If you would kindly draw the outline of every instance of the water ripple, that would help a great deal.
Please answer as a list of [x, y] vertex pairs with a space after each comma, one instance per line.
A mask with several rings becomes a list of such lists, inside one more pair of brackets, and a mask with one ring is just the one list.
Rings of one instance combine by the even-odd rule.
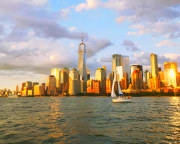
[[151, 97], [133, 98], [133, 103], [121, 104], [113, 104], [110, 98], [103, 97], [99, 98], [95, 97], [76, 98], [72, 97], [66, 97], [62, 98], [54, 97], [36, 98], [30, 97], [32, 98], [21, 98], [15, 99], [1, 98], [0, 101], [1, 108], [0, 115], [0, 144], [35, 144], [39, 143], [48, 144], [69, 144], [73, 143], [80, 144], [89, 144], [96, 143], [101, 144], [124, 143], [162, 143], [166, 144], [173, 143], [180, 143], [180, 97], [161, 97], [155, 98]]

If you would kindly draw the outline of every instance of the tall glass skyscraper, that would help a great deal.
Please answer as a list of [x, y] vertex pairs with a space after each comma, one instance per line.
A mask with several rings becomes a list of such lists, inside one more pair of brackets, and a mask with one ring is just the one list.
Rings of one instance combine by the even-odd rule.
[[117, 69], [117, 67], [122, 66], [123, 74], [124, 76], [125, 71], [128, 75], [129, 76], [130, 75], [129, 60], [129, 56], [123, 56], [118, 54], [114, 54], [112, 57], [112, 72], [115, 72]]
[[123, 64], [123, 60], [122, 56], [118, 54], [114, 54], [112, 57], [112, 72], [115, 72], [116, 70], [117, 65], [118, 66], [122, 66]]
[[80, 75], [80, 80], [83, 80], [85, 83], [87, 80], [87, 73], [86, 58], [86, 46], [84, 42], [82, 41], [79, 46], [79, 52], [78, 50], [79, 55], [78, 64], [78, 68]]
[[156, 78], [158, 75], [158, 64], [157, 55], [152, 53], [151, 56], [151, 68], [152, 78]]

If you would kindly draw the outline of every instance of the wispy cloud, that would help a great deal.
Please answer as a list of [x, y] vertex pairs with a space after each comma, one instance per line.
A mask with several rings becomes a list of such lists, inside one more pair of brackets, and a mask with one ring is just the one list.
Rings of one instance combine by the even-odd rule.
[[[153, 34], [154, 36], [159, 35], [168, 35], [169, 38], [176, 38], [180, 37], [180, 32], [179, 23], [175, 20], [180, 17], [180, 1], [178, 0], [148, 0], [150, 1], [144, 0], [109, 0], [105, 1], [99, 0], [87, 0], [83, 3], [78, 4], [75, 8], [78, 12], [85, 10], [89, 10], [99, 8], [104, 8], [114, 10], [118, 13], [119, 16], [115, 19], [117, 23], [121, 23], [127, 20], [131, 22], [136, 24], [138, 23], [142, 25], [143, 26], [139, 27], [133, 28], [139, 30], [135, 32], [134, 31], [130, 31], [129, 30], [128, 35], [140, 35], [144, 34], [149, 33]], [[175, 21], [173, 23], [169, 22], [171, 21]]]
[[126, 50], [134, 52], [135, 51], [139, 51], [140, 49], [138, 47], [133, 41], [129, 40], [124, 40], [122, 44], [126, 49]]
[[158, 47], [176, 47], [180, 46], [180, 43], [171, 41], [172, 40], [164, 40], [162, 41], [161, 41], [155, 45]]

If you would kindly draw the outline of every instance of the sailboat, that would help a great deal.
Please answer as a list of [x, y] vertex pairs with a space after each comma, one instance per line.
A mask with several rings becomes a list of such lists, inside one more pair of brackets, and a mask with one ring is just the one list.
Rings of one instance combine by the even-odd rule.
[[115, 87], [116, 77], [116, 72], [114, 72], [115, 76], [114, 77], [112, 88], [111, 96], [112, 98], [112, 102], [115, 103], [127, 102], [131, 102], [131, 99], [124, 96], [124, 95], [121, 89], [119, 82], [118, 83], [118, 91], [119, 95], [118, 96], [116, 95], [114, 87]]

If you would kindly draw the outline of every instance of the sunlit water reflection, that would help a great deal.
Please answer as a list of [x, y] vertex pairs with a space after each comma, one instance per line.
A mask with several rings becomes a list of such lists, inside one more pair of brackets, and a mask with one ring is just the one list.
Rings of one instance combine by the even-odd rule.
[[110, 98], [104, 97], [83, 97], [65, 97], [61, 98], [57, 97], [50, 97], [36, 98], [30, 97], [32, 98], [18, 98], [14, 99], [6, 98], [0, 98], [0, 144], [41, 144], [39, 143], [47, 144], [56, 143], [54, 144], [80, 143], [85, 144], [99, 143], [97, 144], [126, 143], [180, 143], [180, 97], [149, 97], [133, 98], [133, 103], [113, 104]]

